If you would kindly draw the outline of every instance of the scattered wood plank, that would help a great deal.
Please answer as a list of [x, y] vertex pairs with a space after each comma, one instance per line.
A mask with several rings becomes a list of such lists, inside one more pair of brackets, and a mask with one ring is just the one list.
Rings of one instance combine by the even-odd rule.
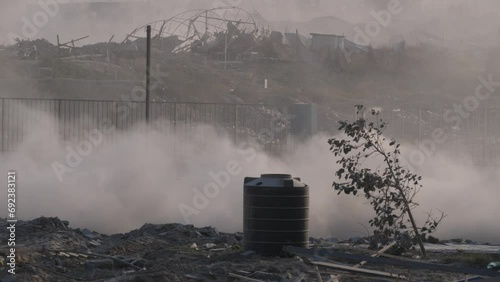
[[95, 241], [91, 240], [90, 239], [89, 243], [95, 246], [100, 246], [101, 244]]
[[[388, 282], [401, 282], [402, 279], [395, 278], [375, 277], [372, 275], [357, 273], [351, 273], [347, 271], [341, 270], [336, 270], [332, 268], [323, 268], [321, 272], [323, 275], [326, 275], [330, 278], [325, 282], [339, 282], [342, 278], [345, 281], [352, 281], [351, 277], [355, 281], [367, 281]], [[365, 278], [367, 280], [361, 280]]]
[[252, 274], [252, 272], [241, 270], [236, 270], [234, 271], [238, 273], [236, 274], [245, 275], [251, 276]]
[[152, 277], [156, 277], [163, 276], [169, 274], [169, 272], [167, 271], [158, 271], [154, 272], [148, 272], [133, 274], [124, 274], [124, 275], [112, 278], [108, 278], [96, 280], [92, 280], [94, 281], [111, 282], [137, 281], [143, 281], [146, 279], [141, 279], [141, 277], [146, 277], [152, 280], [152, 281], [156, 281], [157, 280]]
[[231, 249], [229, 248], [214, 248], [212, 249], [208, 249], [209, 251], [216, 252], [225, 251]]
[[142, 268], [130, 263], [126, 261], [113, 256], [104, 255], [98, 254], [92, 254], [93, 256], [110, 259], [121, 263], [129, 266], [136, 269], [137, 270], [141, 271], [146, 270]]
[[337, 275], [331, 275], [330, 273], [330, 279], [326, 281], [329, 282], [339, 282], [339, 279]]
[[63, 274], [49, 268], [47, 268], [43, 266], [35, 264], [30, 264], [31, 266], [42, 269], [43, 270], [47, 271], [59, 276], [64, 277], [64, 278], [73, 280], [78, 281], [84, 281], [84, 279]]
[[228, 273], [228, 276], [235, 278], [241, 279], [249, 281], [260, 282], [265, 282], [262, 280], [255, 279], [248, 277], [244, 276], [235, 274], [233, 273]]
[[487, 278], [480, 276], [479, 276], [470, 277], [470, 278], [454, 281], [457, 282], [469, 282], [473, 281], [484, 282], [496, 282], [500, 281], [500, 279], [498, 278]]
[[280, 281], [284, 278], [279, 275], [261, 271], [256, 271], [252, 273], [246, 273], [240, 272], [240, 273], [252, 278], [259, 279], [267, 281]]
[[[385, 246], [381, 249], [375, 253], [370, 256], [373, 257], [378, 257], [382, 254], [386, 252], [388, 250], [395, 245], [396, 245], [396, 241], [394, 241], [389, 244]], [[354, 268], [359, 268], [363, 266], [368, 262], [366, 261], [362, 261], [362, 262], [354, 266]], [[319, 256], [315, 256], [315, 258], [320, 258]], [[339, 277], [341, 277], [340, 275]]]
[[305, 273], [301, 273], [297, 278], [292, 281], [295, 282], [299, 282], [303, 281], [306, 277], [307, 275]]
[[492, 278], [491, 278], [480, 280], [478, 281], [485, 282], [496, 282], [500, 281], [500, 279], [498, 277], [494, 278], [496, 277]]
[[323, 280], [320, 271], [319, 273], [319, 269], [316, 265], [315, 268], [317, 276], [319, 282], [323, 282]]
[[[387, 245], [381, 249], [376, 253], [370, 256], [373, 257], [378, 257], [382, 254], [384, 253], [395, 245], [396, 245], [396, 241], [393, 241], [393, 242]], [[360, 267], [367, 263], [367, 261], [362, 261], [362, 262], [358, 264], [355, 266], [353, 267]]]
[[59, 252], [58, 255], [60, 256], [64, 256], [70, 258], [68, 257], [72, 257], [70, 255], [64, 252]]
[[311, 263], [315, 265], [328, 267], [352, 272], [366, 274], [383, 277], [390, 278], [394, 278], [406, 280], [406, 277], [397, 274], [393, 274], [386, 272], [364, 269], [357, 267], [346, 266], [338, 264], [322, 262], [313, 262]]
[[288, 246], [283, 249], [288, 252], [295, 255], [312, 257], [317, 255], [327, 257], [332, 257], [340, 259], [354, 260], [361, 261], [365, 261], [376, 264], [390, 265], [404, 267], [412, 269], [423, 269], [439, 271], [452, 273], [469, 274], [491, 277], [500, 277], [500, 272], [484, 269], [478, 269], [470, 267], [462, 267], [447, 265], [437, 264], [415, 261], [410, 261], [388, 258], [384, 258], [380, 257], [376, 258], [370, 256], [344, 253], [328, 249], [310, 249]]
[[191, 274], [188, 274], [184, 275], [184, 277], [196, 280], [200, 280], [201, 279], [197, 276]]
[[[89, 256], [96, 257], [105, 258], [113, 260], [129, 266], [137, 270], [138, 271], [142, 271], [146, 270], [142, 268], [126, 261], [122, 259], [112, 256], [100, 254], [92, 253], [86, 253], [76, 252], [72, 252], [73, 254], [85, 257], [86, 258]], [[63, 255], [67, 257], [70, 257], [70, 255], [65, 252], [61, 251], [57, 251], [59, 255]]]

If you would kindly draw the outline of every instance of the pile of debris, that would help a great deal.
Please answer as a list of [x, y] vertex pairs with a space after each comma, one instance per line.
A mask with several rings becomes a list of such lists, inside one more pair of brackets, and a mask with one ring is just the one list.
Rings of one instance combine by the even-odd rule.
[[41, 56], [50, 57], [56, 57], [58, 53], [58, 48], [45, 39], [27, 40], [22, 40], [18, 39], [16, 44], [10, 46], [9, 45], [7, 49], [20, 59], [33, 60], [37, 60], [41, 58]]
[[[213, 227], [196, 228], [192, 225], [172, 224], [146, 224], [139, 229], [124, 234], [106, 235], [85, 229], [73, 229], [68, 227], [69, 223], [56, 218], [47, 218], [43, 217], [29, 221], [18, 221], [16, 225], [16, 274], [14, 278], [7, 272], [8, 268], [4, 259], [9, 251], [7, 245], [7, 220], [0, 220], [0, 235], [2, 239], [0, 250], [0, 281], [12, 281], [12, 277], [19, 281], [152, 281], [373, 281], [373, 276], [379, 281], [405, 280], [411, 276], [411, 280], [452, 281], [458, 277], [457, 272], [491, 274], [500, 273], [485, 269], [476, 269], [425, 263], [420, 260], [397, 257], [389, 258], [384, 254], [391, 246], [387, 246], [377, 253], [371, 252], [362, 247], [353, 247], [337, 240], [311, 239], [312, 249], [286, 247], [287, 256], [279, 257], [264, 257], [252, 252], [243, 250], [243, 233], [232, 234], [219, 232]], [[354, 261], [365, 261], [355, 266], [351, 266]]]
[[[254, 274], [253, 278], [275, 281], [288, 281], [311, 268], [302, 261], [291, 258], [261, 258], [250, 252], [242, 252], [242, 241], [243, 237], [241, 233], [232, 234], [222, 233], [211, 227], [196, 228], [191, 225], [171, 224], [156, 225], [149, 224], [125, 234], [105, 235], [85, 229], [70, 229], [67, 222], [54, 218], [42, 218], [29, 221], [18, 221], [16, 225], [16, 246], [17, 262], [16, 277], [17, 281], [182, 281], [219, 280]], [[5, 259], [8, 252], [6, 238], [8, 223], [2, 219], [0, 226], [2, 241], [0, 256]], [[8, 277], [6, 262], [0, 260], [1, 278]]]

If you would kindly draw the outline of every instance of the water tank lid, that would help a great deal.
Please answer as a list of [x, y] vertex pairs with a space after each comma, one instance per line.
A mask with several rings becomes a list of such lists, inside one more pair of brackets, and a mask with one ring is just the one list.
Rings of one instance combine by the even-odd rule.
[[301, 179], [298, 177], [294, 177], [289, 174], [261, 174], [261, 178], [246, 177], [244, 183], [246, 187], [255, 187], [278, 188], [303, 188], [307, 187], [307, 184], [301, 182]]
[[289, 179], [293, 177], [289, 174], [261, 174], [261, 178], [280, 178]]

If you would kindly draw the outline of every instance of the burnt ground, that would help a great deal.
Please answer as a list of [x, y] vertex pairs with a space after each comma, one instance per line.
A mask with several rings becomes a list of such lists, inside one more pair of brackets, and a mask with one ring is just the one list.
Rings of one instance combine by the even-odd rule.
[[[192, 225], [172, 224], [146, 224], [140, 228], [125, 234], [104, 235], [85, 229], [73, 229], [68, 227], [69, 223], [56, 218], [47, 218], [43, 217], [29, 221], [18, 221], [16, 225], [16, 276], [7, 273], [8, 268], [6, 258], [9, 252], [7, 248], [8, 224], [5, 219], [0, 221], [0, 233], [1, 239], [0, 258], [1, 281], [172, 281], [392, 281], [337, 270], [325, 267], [311, 265], [308, 260], [296, 256], [280, 257], [264, 257], [243, 250], [243, 233], [230, 234], [219, 232], [213, 227], [196, 228]], [[387, 266], [378, 266], [367, 264], [362, 268], [389, 272], [406, 276], [411, 281], [454, 281], [464, 275], [451, 274], [421, 270], [412, 270]], [[431, 261], [436, 262], [474, 266], [478, 259], [469, 254], [458, 254], [431, 253]], [[346, 244], [338, 244], [338, 250], [353, 253], [370, 253], [361, 247], [353, 247]], [[311, 239], [311, 244], [337, 246], [322, 239]], [[411, 258], [416, 259], [417, 253], [405, 253], [406, 259]], [[335, 261], [340, 264], [355, 265], [351, 262]], [[487, 262], [490, 258], [483, 255], [481, 259]]]

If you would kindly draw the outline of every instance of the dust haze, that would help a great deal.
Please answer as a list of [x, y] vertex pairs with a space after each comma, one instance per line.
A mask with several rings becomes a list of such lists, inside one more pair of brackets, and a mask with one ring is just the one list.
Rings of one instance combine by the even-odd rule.
[[[329, 152], [328, 138], [337, 135], [333, 117], [320, 125], [320, 132], [305, 143], [298, 143], [280, 159], [262, 152], [258, 144], [249, 144], [243, 149], [209, 126], [198, 126], [192, 134], [203, 136], [206, 142], [202, 145], [189, 138], [168, 136], [142, 124], [122, 135], [117, 143], [96, 145], [71, 172], [65, 172], [60, 182], [53, 166], [54, 162], [64, 163], [68, 153], [67, 147], [76, 145], [61, 138], [51, 130], [60, 122], [39, 110], [36, 129], [25, 133], [25, 138], [15, 152], [2, 152], [0, 166], [1, 173], [15, 168], [18, 173], [19, 218], [29, 219], [41, 216], [56, 216], [69, 221], [73, 227], [85, 227], [108, 234], [129, 231], [146, 223], [190, 223], [196, 226], [216, 226], [220, 231], [234, 232], [242, 230], [243, 180], [245, 176], [258, 176], [264, 173], [289, 173], [300, 178], [311, 187], [311, 236], [344, 238], [367, 235], [364, 226], [374, 214], [363, 198], [354, 198], [337, 194], [331, 187], [337, 166], [334, 156]], [[328, 118], [348, 112], [346, 102], [374, 104], [378, 106], [397, 107], [401, 104], [449, 108], [475, 92], [478, 75], [493, 74], [495, 82], [500, 79], [500, 10], [500, 2], [492, 0], [422, 1], [401, 0], [402, 11], [371, 41], [373, 47], [385, 48], [403, 39], [410, 48], [433, 45], [429, 52], [417, 50], [402, 69], [388, 72], [372, 72], [340, 73], [326, 83], [320, 81], [326, 71], [318, 75], [304, 68], [269, 78], [271, 85], [290, 79], [277, 87], [285, 101], [295, 100], [320, 104], [322, 115]], [[327, 33], [342, 35], [352, 41], [356, 40], [356, 27], [362, 28], [374, 18], [372, 13], [385, 9], [389, 1], [345, 0], [312, 0], [302, 1], [270, 0], [234, 1], [224, 0], [128, 1], [118, 10], [106, 9], [106, 13], [98, 13], [96, 1], [67, 1], [45, 26], [24, 32], [25, 18], [32, 22], [34, 13], [41, 10], [36, 1], [3, 0], [0, 4], [0, 46], [12, 44], [14, 38], [31, 39], [45, 38], [54, 45], [58, 35], [65, 41], [89, 35], [78, 46], [108, 41], [115, 34], [113, 42], [120, 42], [136, 28], [193, 9], [207, 9], [228, 5], [235, 5], [249, 11], [261, 27], [282, 32]], [[417, 199], [421, 206], [415, 214], [421, 223], [426, 217], [425, 210], [443, 210], [447, 215], [436, 235], [441, 238], [463, 238], [494, 243], [499, 242], [500, 226], [496, 217], [500, 212], [498, 184], [500, 180], [497, 166], [479, 166], [471, 161], [467, 152], [448, 154], [440, 146], [416, 172], [423, 176], [423, 187]], [[209, 86], [239, 95], [243, 102], [266, 102], [273, 97], [243, 99], [254, 89], [254, 79], [260, 87], [270, 71], [256, 67], [249, 80], [245, 75], [226, 76], [221, 86], [211, 77], [180, 86], [175, 101], [179, 101], [191, 92], [205, 102], [221, 98], [208, 90]], [[201, 189], [214, 180], [210, 175], [225, 170], [228, 162], [236, 162], [241, 169], [206, 207], [189, 216], [191, 222], [187, 222], [178, 205], [183, 204], [193, 207], [194, 189]], [[26, 97], [28, 93], [6, 90], [7, 81], [28, 77], [11, 57], [0, 57], [0, 97]], [[167, 84], [179, 81], [176, 76], [190, 65], [182, 63], [165, 71]], [[498, 106], [498, 90], [483, 106]], [[405, 151], [419, 149], [415, 142], [407, 141], [402, 144]], [[32, 97], [41, 91], [30, 84], [23, 84]], [[6, 201], [2, 193], [0, 204], [1, 216], [6, 217]], [[248, 83], [238, 88], [233, 81], [240, 78]], [[55, 99], [71, 93], [55, 93]]]
[[[331, 187], [334, 172], [337, 168], [326, 141], [330, 136], [319, 134], [306, 143], [298, 146], [283, 159], [277, 159], [260, 152], [258, 144], [235, 146], [230, 139], [219, 135], [212, 128], [200, 126], [192, 134], [205, 136], [206, 144], [202, 145], [189, 139], [168, 137], [152, 129], [145, 133], [143, 124], [131, 132], [124, 133], [119, 142], [111, 145], [92, 146], [90, 152], [73, 171], [61, 173], [62, 183], [58, 179], [58, 173], [53, 166], [54, 161], [64, 164], [69, 151], [62, 141], [48, 129], [55, 128], [57, 121], [39, 112], [38, 130], [29, 132], [26, 139], [17, 152], [3, 154], [0, 168], [4, 171], [18, 167], [19, 217], [27, 219], [43, 216], [58, 216], [67, 220], [75, 227], [88, 227], [104, 233], [126, 232], [147, 223], [176, 222], [198, 226], [215, 226], [222, 231], [233, 232], [242, 231], [243, 178], [247, 176], [258, 176], [262, 173], [289, 173], [298, 176], [311, 187], [311, 204], [310, 227], [312, 236], [347, 238], [366, 235], [365, 224], [373, 215], [364, 198], [354, 198], [347, 196], [338, 196]], [[421, 221], [426, 219], [425, 211], [440, 209], [449, 214], [436, 235], [446, 238], [457, 237], [496, 243], [500, 229], [492, 217], [500, 211], [496, 201], [500, 194], [497, 188], [499, 176], [493, 169], [479, 169], [471, 163], [458, 163], [446, 156], [437, 154], [418, 172], [424, 176], [423, 188], [416, 201], [422, 204], [416, 216]], [[241, 173], [231, 176], [228, 185], [220, 188], [220, 193], [208, 202], [206, 207], [186, 216], [181, 213], [180, 203], [194, 208], [195, 189], [201, 191], [209, 183], [215, 183], [210, 173], [217, 174], [226, 170], [228, 162], [236, 162], [241, 169]], [[6, 204], [2, 202], [0, 208], [6, 211]], [[76, 143], [69, 146], [77, 151]], [[175, 142], [178, 150], [171, 150]]]
[[[286, 0], [173, 0], [164, 1], [154, 0], [113, 0], [109, 1], [77, 0], [57, 0], [61, 4], [54, 8], [54, 16], [49, 14], [47, 23], [40, 27], [26, 28], [26, 20], [33, 24], [37, 21], [44, 22], [43, 18], [37, 19], [37, 12], [44, 11], [42, 6], [33, 0], [2, 0], [0, 14], [0, 43], [12, 43], [12, 38], [30, 39], [45, 38], [54, 43], [58, 34], [67, 41], [84, 36], [91, 36], [78, 44], [87, 44], [108, 41], [113, 34], [117, 43], [135, 29], [152, 21], [168, 19], [180, 13], [194, 9], [208, 9], [226, 6], [237, 6], [252, 12], [254, 17], [259, 19], [262, 27], [267, 27], [283, 32], [287, 30], [293, 32], [297, 29], [306, 35], [311, 32], [322, 33], [337, 33], [345, 35], [352, 40], [355, 34], [352, 28], [344, 29], [353, 25], [361, 26], [373, 20], [373, 13], [385, 9], [390, 1], [348, 0], [325, 1], [321, 0], [290, 1]], [[373, 44], [384, 44], [405, 36], [409, 40], [416, 40], [414, 32], [421, 31], [430, 33], [453, 44], [466, 43], [472, 40], [479, 40], [498, 43], [498, 17], [500, 10], [500, 2], [492, 0], [473, 1], [469, 0], [444, 0], [440, 1], [424, 0], [400, 0], [402, 11], [374, 40]], [[121, 1], [124, 5], [118, 8], [107, 5]], [[39, 3], [52, 3], [56, 0], [52, 1], [46, 0]]]

